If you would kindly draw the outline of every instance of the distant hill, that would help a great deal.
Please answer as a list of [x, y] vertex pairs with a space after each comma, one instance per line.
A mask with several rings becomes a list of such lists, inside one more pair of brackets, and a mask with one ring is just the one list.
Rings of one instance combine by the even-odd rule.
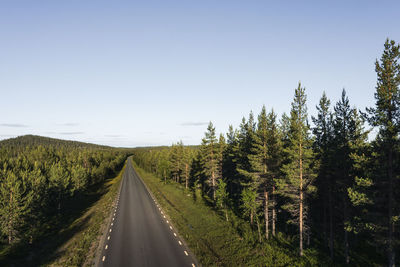
[[32, 135], [25, 135], [14, 138], [7, 139], [0, 141], [0, 148], [26, 147], [27, 146], [33, 147], [41, 145], [42, 146], [64, 147], [85, 148], [110, 148], [107, 146], [105, 146], [87, 143], [76, 141], [65, 140], [47, 137]]

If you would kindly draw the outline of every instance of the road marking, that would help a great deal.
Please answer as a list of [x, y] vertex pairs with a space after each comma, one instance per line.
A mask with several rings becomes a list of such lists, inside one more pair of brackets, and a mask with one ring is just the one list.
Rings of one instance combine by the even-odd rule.
[[112, 230], [111, 228], [109, 232], [112, 232]]
[[166, 222], [169, 223], [168, 219]]
[[110, 237], [109, 235], [107, 239], [108, 239], [109, 241]]
[[165, 214], [163, 217], [166, 218]]
[[108, 245], [106, 245], [105, 247], [106, 251], [108, 249]]
[[187, 251], [184, 251], [185, 255], [188, 256], [188, 255]]
[[162, 210], [161, 213], [162, 214], [163, 214]]
[[114, 219], [114, 216], [112, 220], [114, 221], [115, 217]]
[[170, 226], [171, 231], [172, 229], [172, 227]]
[[113, 226], [113, 223], [111, 223], [111, 226]]
[[175, 238], [177, 236], [175, 232], [174, 234]]
[[192, 267], [195, 267], [195, 264], [192, 263]]
[[178, 241], [179, 245], [181, 245], [182, 247], [182, 245], [181, 241]]
[[103, 256], [102, 260], [104, 263], [105, 259], [105, 256]]

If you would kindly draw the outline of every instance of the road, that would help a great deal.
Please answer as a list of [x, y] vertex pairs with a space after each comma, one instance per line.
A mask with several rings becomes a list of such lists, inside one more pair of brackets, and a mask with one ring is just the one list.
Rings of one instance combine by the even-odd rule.
[[163, 211], [149, 193], [133, 167], [129, 158], [123, 177], [121, 190], [117, 198], [116, 206], [113, 211], [112, 217], [103, 246], [103, 250], [99, 260], [98, 266], [142, 266], [195, 266], [195, 261], [185, 245], [179, 237]]

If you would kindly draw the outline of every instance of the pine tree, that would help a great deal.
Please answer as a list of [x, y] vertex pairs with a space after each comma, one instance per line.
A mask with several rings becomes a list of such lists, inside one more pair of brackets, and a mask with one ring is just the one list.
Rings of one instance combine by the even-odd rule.
[[[242, 199], [249, 200], [249, 196], [254, 194], [257, 197], [253, 198], [256, 203], [250, 205], [249, 203], [245, 204], [246, 207], [253, 206], [251, 207], [256, 207], [260, 206], [259, 190], [262, 185], [263, 180], [262, 177], [263, 168], [262, 164], [262, 146], [261, 141], [256, 132], [256, 126], [253, 114], [251, 111], [248, 121], [243, 120], [242, 123], [239, 138], [239, 163], [237, 166], [237, 170], [240, 176], [240, 184], [243, 190], [247, 192], [241, 194]], [[250, 223], [252, 226], [255, 218], [256, 218], [257, 227], [260, 237], [260, 230], [257, 209], [250, 209]]]
[[307, 113], [305, 89], [299, 83], [298, 87], [295, 91], [294, 101], [292, 103], [292, 107], [290, 117], [290, 128], [288, 134], [288, 146], [285, 150], [288, 157], [288, 163], [283, 166], [282, 170], [285, 175], [282, 179], [277, 179], [277, 185], [279, 189], [279, 193], [285, 197], [287, 197], [289, 201], [282, 207], [291, 213], [293, 219], [288, 222], [290, 222], [298, 224], [299, 230], [299, 254], [303, 257], [303, 236], [307, 228], [308, 196], [316, 189], [312, 184], [315, 177], [315, 172], [313, 168], [313, 161], [312, 140], [309, 133], [310, 128], [307, 121]]
[[238, 201], [240, 198], [240, 187], [237, 170], [237, 166], [239, 146], [238, 137], [237, 131], [233, 129], [232, 125], [230, 125], [229, 130], [227, 134], [227, 142], [222, 164], [222, 174], [226, 181], [227, 185], [227, 189], [230, 195], [236, 206], [238, 205]]
[[183, 162], [184, 168], [183, 173], [185, 180], [185, 188], [188, 189], [189, 185], [189, 181], [191, 169], [192, 161], [193, 157], [190, 149], [188, 148], [183, 148]]
[[353, 139], [350, 143], [350, 158], [352, 163], [351, 170], [352, 183], [351, 187], [347, 188], [347, 192], [352, 208], [352, 215], [347, 227], [349, 232], [350, 231], [355, 234], [364, 233], [370, 234], [373, 231], [374, 227], [371, 217], [373, 201], [373, 195], [372, 188], [373, 184], [372, 177], [373, 170], [371, 169], [373, 165], [371, 153], [371, 146], [367, 141], [369, 132], [364, 130], [364, 121], [355, 108], [352, 113], [352, 126], [351, 128]]
[[276, 121], [276, 115], [272, 109], [271, 112], [267, 114], [266, 129], [266, 144], [268, 151], [266, 160], [267, 170], [267, 180], [269, 184], [271, 192], [272, 228], [272, 235], [275, 236], [276, 232], [277, 215], [276, 206], [276, 181], [281, 175], [281, 171], [283, 156], [283, 148], [281, 140], [281, 133]]
[[347, 189], [351, 187], [352, 181], [351, 172], [352, 162], [350, 156], [350, 144], [352, 140], [352, 125], [354, 124], [352, 117], [353, 109], [350, 107], [349, 100], [344, 89], [343, 89], [340, 101], [335, 104], [334, 111], [334, 136], [335, 154], [335, 184], [337, 191], [335, 192], [339, 199], [338, 202], [339, 210], [343, 211], [341, 221], [344, 237], [345, 261], [349, 264], [349, 233], [347, 226], [351, 217], [350, 212], [350, 200], [347, 193]]
[[8, 243], [11, 244], [15, 242], [20, 237], [22, 233], [20, 231], [26, 222], [25, 222], [27, 214], [30, 212], [30, 204], [32, 200], [32, 192], [27, 189], [21, 178], [16, 175], [13, 171], [8, 170], [2, 173], [6, 175], [0, 185], [0, 219], [1, 223], [0, 228], [3, 233], [8, 237]]
[[377, 83], [375, 97], [376, 102], [374, 108], [367, 108], [368, 115], [368, 120], [371, 126], [378, 127], [379, 131], [377, 141], [378, 144], [376, 153], [380, 154], [382, 158], [381, 167], [384, 175], [378, 181], [382, 186], [383, 192], [387, 197], [382, 207], [387, 209], [387, 220], [386, 225], [381, 225], [386, 229], [387, 235], [387, 240], [388, 266], [395, 266], [396, 231], [395, 227], [399, 220], [399, 216], [395, 214], [399, 212], [399, 204], [395, 196], [396, 189], [398, 188], [399, 179], [395, 172], [396, 168], [396, 162], [399, 163], [399, 155], [395, 148], [399, 146], [400, 118], [400, 46], [396, 45], [395, 41], [387, 39], [384, 46], [384, 51], [380, 60], [376, 60], [375, 67], [377, 75]]
[[171, 168], [171, 174], [176, 183], [180, 183], [184, 168], [183, 164], [184, 158], [184, 149], [182, 141], [181, 141], [174, 144], [173, 143], [172, 148], [170, 156]]
[[215, 202], [216, 197], [215, 194], [217, 184], [218, 166], [218, 145], [214, 125], [210, 122], [205, 133], [205, 137], [202, 140], [201, 149], [202, 159], [203, 171], [208, 183], [211, 188], [212, 194], [212, 198]]
[[[334, 208], [333, 197], [334, 191], [332, 169], [332, 151], [333, 129], [333, 118], [330, 109], [330, 102], [324, 91], [317, 107], [318, 114], [316, 118], [312, 117], [313, 122], [315, 126], [313, 129], [313, 133], [315, 137], [314, 147], [316, 158], [319, 162], [318, 175], [316, 182], [316, 186], [319, 188], [317, 202], [322, 201], [322, 209], [323, 217], [322, 221], [324, 236], [327, 241], [328, 239], [328, 245], [330, 253], [330, 256], [333, 260], [334, 250]], [[329, 225], [329, 239], [327, 233], [328, 223]]]
[[265, 238], [269, 240], [269, 205], [270, 207], [269, 201], [272, 181], [268, 179], [267, 175], [269, 168], [267, 165], [267, 161], [269, 158], [269, 150], [267, 142], [268, 140], [268, 130], [267, 128], [268, 120], [265, 106], [263, 106], [258, 118], [257, 130], [252, 149], [254, 154], [251, 161], [252, 167], [256, 172], [257, 177], [256, 177], [263, 188], [264, 208], [265, 232]]
[[218, 187], [216, 191], [216, 206], [222, 210], [224, 212], [226, 221], [229, 221], [228, 211], [229, 199], [229, 195], [227, 191], [227, 185], [223, 179], [220, 179], [218, 183]]

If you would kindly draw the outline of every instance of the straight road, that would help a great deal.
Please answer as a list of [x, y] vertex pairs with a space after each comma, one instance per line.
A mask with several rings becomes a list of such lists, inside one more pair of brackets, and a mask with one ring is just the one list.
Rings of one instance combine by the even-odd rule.
[[123, 177], [121, 191], [119, 195], [116, 207], [113, 211], [112, 220], [108, 228], [102, 252], [98, 266], [110, 266], [114, 267], [121, 266], [125, 267], [130, 266], [193, 266], [195, 262], [189, 252], [164, 214], [161, 209], [149, 193], [138, 175], [133, 168], [129, 158], [127, 164]]

